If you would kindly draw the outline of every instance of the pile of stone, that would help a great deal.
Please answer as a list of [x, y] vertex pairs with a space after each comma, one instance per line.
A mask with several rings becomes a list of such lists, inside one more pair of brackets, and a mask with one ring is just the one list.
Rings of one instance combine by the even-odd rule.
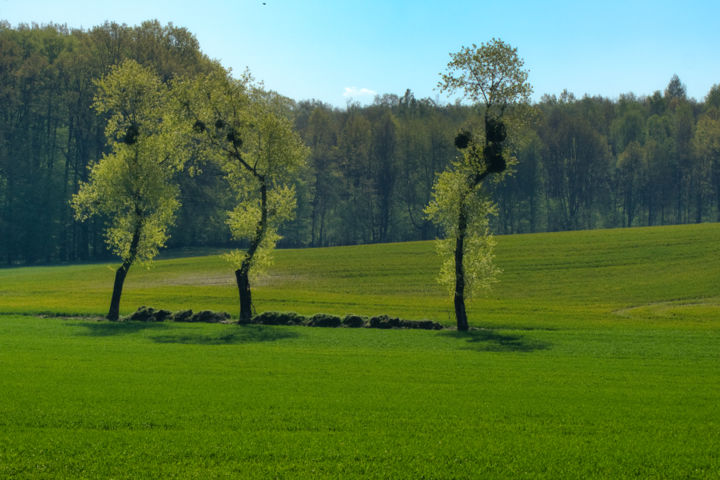
[[[355, 315], [347, 315], [343, 317], [330, 314], [319, 313], [308, 317], [292, 312], [265, 312], [253, 317], [251, 324], [300, 326], [334, 328], [342, 327], [349, 328], [404, 329], [440, 330], [444, 328], [441, 324], [428, 320], [406, 320], [385, 315], [366, 317]], [[230, 316], [227, 312], [200, 311], [195, 313], [191, 310], [184, 310], [176, 312], [144, 306], [142, 306], [125, 320], [145, 322], [161, 322], [166, 321], [183, 322], [230, 323]]]
[[131, 321], [152, 322], [174, 321], [177, 322], [192, 322], [215, 323], [229, 323], [230, 315], [225, 312], [215, 312], [207, 310], [194, 313], [192, 310], [184, 310], [176, 312], [144, 306], [141, 306], [138, 310], [126, 319]]
[[316, 314], [310, 317], [305, 317], [294, 312], [265, 312], [254, 317], [251, 323], [266, 325], [299, 325], [315, 327], [324, 327], [335, 328], [339, 327], [354, 328], [403, 329], [415, 329], [440, 330], [444, 328], [441, 324], [428, 320], [406, 320], [382, 315], [368, 318], [356, 315], [347, 315], [343, 317], [329, 314]]

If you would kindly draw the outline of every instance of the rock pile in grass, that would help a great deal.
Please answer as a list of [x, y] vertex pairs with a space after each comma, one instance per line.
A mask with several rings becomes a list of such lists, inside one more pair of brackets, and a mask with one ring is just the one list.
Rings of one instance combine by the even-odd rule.
[[127, 318], [126, 320], [146, 322], [160, 322], [164, 321], [187, 322], [218, 323], [228, 323], [230, 319], [230, 315], [226, 312], [215, 312], [207, 310], [201, 311], [195, 313], [191, 310], [184, 310], [176, 312], [160, 309], [154, 309], [153, 307], [141, 306], [138, 310]]
[[341, 317], [329, 314], [316, 314], [310, 317], [305, 317], [294, 312], [265, 312], [252, 318], [252, 324], [271, 325], [301, 325], [313, 327], [324, 327], [335, 328], [339, 327], [354, 328], [403, 329], [414, 329], [439, 330], [444, 328], [441, 324], [428, 320], [415, 321], [390, 317], [386, 315], [377, 316], [368, 318], [356, 315], [348, 315]]
[[[251, 323], [259, 325], [278, 325], [335, 328], [341, 327], [350, 328], [407, 329], [440, 330], [444, 328], [441, 324], [428, 320], [406, 320], [385, 315], [366, 317], [355, 315], [347, 315], [343, 317], [330, 314], [319, 313], [308, 317], [292, 312], [264, 312], [253, 317]], [[161, 322], [166, 321], [185, 322], [220, 323], [230, 323], [230, 316], [227, 312], [200, 311], [195, 313], [191, 310], [185, 310], [174, 312], [142, 306], [125, 320], [147, 322]]]

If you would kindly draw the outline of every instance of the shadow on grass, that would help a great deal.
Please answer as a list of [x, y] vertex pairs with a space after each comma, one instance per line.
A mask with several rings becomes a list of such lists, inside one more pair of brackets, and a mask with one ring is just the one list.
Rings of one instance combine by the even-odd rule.
[[462, 348], [479, 351], [488, 352], [529, 352], [550, 349], [551, 343], [525, 337], [527, 336], [513, 334], [504, 334], [494, 330], [485, 329], [463, 332], [454, 331], [448, 332], [442, 332], [441, 335], [456, 338], [460, 340], [465, 340], [468, 345]]
[[277, 328], [259, 325], [249, 325], [241, 326], [237, 325], [229, 328], [215, 334], [190, 333], [186, 332], [176, 334], [160, 335], [151, 336], [152, 341], [165, 344], [169, 343], [202, 345], [225, 345], [251, 343], [268, 342], [300, 337], [297, 332], [284, 328]]
[[87, 330], [82, 334], [89, 336], [96, 336], [100, 337], [122, 335], [131, 334], [150, 329], [162, 329], [167, 328], [164, 323], [156, 322], [128, 322], [120, 321], [116, 322], [104, 321], [94, 323], [89, 321], [80, 323], [68, 323], [69, 326], [76, 327], [82, 327]]
[[[90, 336], [102, 337], [135, 334], [146, 330], [153, 331], [159, 331], [157, 335], [151, 334], [148, 338], [157, 343], [193, 344], [198, 345], [225, 345], [249, 343], [267, 342], [300, 337], [297, 332], [284, 328], [277, 328], [259, 325], [248, 325], [244, 326], [236, 325], [217, 325], [219, 331], [214, 333], [200, 332], [192, 332], [185, 329], [171, 329], [173, 323], [159, 322], [111, 322], [103, 321], [96, 323], [92, 322], [72, 323], [67, 324], [73, 327], [81, 327], [86, 330], [79, 334]], [[168, 332], [163, 335], [162, 331]]]

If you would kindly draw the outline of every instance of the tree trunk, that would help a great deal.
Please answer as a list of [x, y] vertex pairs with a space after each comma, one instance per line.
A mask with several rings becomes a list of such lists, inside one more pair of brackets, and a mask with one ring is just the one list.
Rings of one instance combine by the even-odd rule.
[[119, 308], [122, 291], [125, 279], [130, 266], [123, 262], [123, 265], [118, 268], [116, 272], [112, 297], [109, 311], [107, 317], [108, 320], [117, 321], [119, 317]]
[[458, 221], [458, 232], [456, 240], [456, 245], [454, 253], [455, 263], [455, 282], [454, 305], [458, 331], [467, 331], [469, 327], [466, 312], [464, 296], [465, 289], [464, 266], [464, 243], [467, 227], [467, 220], [464, 205], [461, 205]]
[[[461, 198], [460, 211], [458, 218], [458, 227], [454, 254], [455, 264], [455, 284], [454, 303], [457, 326], [458, 331], [465, 331], [469, 330], [469, 326], [466, 312], [464, 295], [466, 283], [464, 273], [464, 241], [467, 234], [467, 218], [465, 198]], [[474, 189], [489, 175], [489, 171], [487, 170], [470, 178], [470, 192]]]
[[252, 299], [249, 278], [249, 262], [244, 262], [241, 268], [235, 271], [236, 279], [239, 293], [240, 309], [240, 314], [239, 323], [244, 324], [250, 323], [252, 318]]
[[132, 238], [128, 257], [118, 269], [116, 273], [110, 307], [107, 317], [108, 320], [115, 321], [119, 320], [119, 313], [120, 301], [123, 287], [126, 276], [137, 255], [137, 251], [141, 234], [142, 226], [141, 220], [136, 227]]
[[249, 278], [249, 272], [255, 254], [266, 234], [268, 221], [267, 202], [267, 185], [265, 181], [265, 177], [255, 174], [260, 183], [261, 201], [261, 218], [255, 236], [252, 240], [240, 268], [235, 273], [239, 293], [240, 309], [239, 323], [250, 323], [252, 319], [252, 299]]
[[[695, 223], [700, 223], [702, 222], [704, 201], [701, 191], [696, 192], [696, 214]], [[698, 187], [698, 190], [700, 190], [700, 187]]]

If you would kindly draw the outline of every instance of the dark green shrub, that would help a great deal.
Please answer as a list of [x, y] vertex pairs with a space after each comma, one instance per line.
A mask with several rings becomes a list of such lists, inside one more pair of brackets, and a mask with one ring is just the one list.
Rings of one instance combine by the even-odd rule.
[[410, 320], [400, 320], [400, 324], [401, 328], [413, 329], [440, 330], [444, 327], [439, 323], [428, 320], [422, 320], [418, 321]]
[[175, 312], [172, 317], [172, 320], [176, 322], [190, 322], [193, 315], [193, 311], [191, 310], [183, 310], [181, 311]]
[[305, 324], [308, 326], [317, 327], [330, 327], [332, 328], [340, 326], [342, 322], [339, 316], [327, 314], [320, 313], [314, 315], [307, 320]]
[[379, 315], [381, 316], [372, 317], [370, 320], [369, 328], [387, 329], [394, 328], [401, 328], [400, 319], [396, 318], [392, 318], [386, 315]]
[[356, 315], [348, 315], [343, 318], [342, 323], [343, 326], [351, 328], [360, 328], [366, 324], [367, 318]]
[[227, 312], [215, 312], [206, 310], [195, 313], [188, 321], [192, 322], [213, 323], [218, 323], [229, 320], [230, 316]]
[[305, 317], [294, 312], [264, 312], [252, 318], [252, 322], [257, 324], [268, 325], [301, 325], [306, 321]]
[[161, 309], [156, 311], [155, 312], [154, 317], [156, 321], [161, 322], [166, 320], [170, 320], [173, 315], [173, 312], [166, 310]]
[[153, 307], [142, 306], [128, 318], [133, 321], [152, 322], [158, 321], [156, 317], [156, 311]]

